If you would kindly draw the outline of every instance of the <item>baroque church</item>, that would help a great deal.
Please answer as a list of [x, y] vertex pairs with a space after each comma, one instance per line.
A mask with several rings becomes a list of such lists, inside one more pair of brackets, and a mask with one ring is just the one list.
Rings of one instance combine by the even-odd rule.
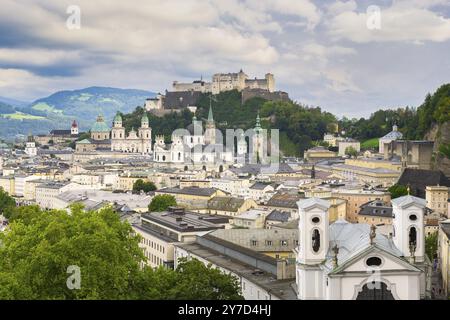
[[299, 246], [296, 250], [296, 283], [298, 299], [307, 300], [313, 299], [320, 300], [418, 300], [430, 297], [431, 281], [431, 264], [425, 252], [424, 211], [427, 203], [422, 199], [408, 195], [393, 200], [393, 233], [386, 236], [377, 232], [375, 226], [366, 224], [352, 224], [340, 219], [329, 225], [328, 215], [329, 203], [323, 199], [313, 198], [299, 201]]
[[108, 152], [153, 155], [153, 161], [159, 163], [179, 164], [222, 165], [228, 165], [235, 162], [244, 163], [249, 160], [255, 163], [265, 163], [267, 159], [267, 134], [261, 126], [259, 112], [256, 119], [256, 126], [250, 132], [238, 134], [236, 148], [233, 142], [229, 147], [225, 142], [220, 131], [216, 128], [211, 105], [204, 128], [202, 122], [194, 116], [192, 122], [188, 127], [175, 130], [172, 134], [171, 143], [166, 144], [164, 136], [160, 135], [155, 136], [155, 142], [152, 149], [152, 132], [147, 114], [142, 115], [141, 125], [136, 131], [133, 127], [130, 132], [126, 132], [121, 115], [117, 113], [113, 120], [112, 127], [108, 126], [100, 114], [90, 131], [90, 138], [76, 142], [76, 152], [81, 153]]
[[105, 122], [103, 116], [99, 115], [96, 120], [90, 131], [90, 139], [85, 139], [76, 143], [76, 151], [79, 153], [101, 151], [108, 151], [126, 153], [134, 153], [146, 155], [150, 154], [152, 150], [152, 131], [149, 125], [149, 120], [146, 114], [144, 114], [141, 120], [141, 126], [136, 133], [133, 127], [127, 136], [124, 126], [123, 126], [121, 114], [117, 113], [113, 121], [113, 125], [112, 130]]
[[201, 164], [229, 164], [234, 163], [233, 150], [228, 149], [218, 137], [221, 136], [220, 131], [216, 130], [215, 122], [213, 118], [212, 108], [210, 107], [207, 120], [205, 126], [205, 131], [201, 122], [194, 116], [191, 124], [186, 129], [176, 130], [172, 135], [172, 144], [165, 144], [163, 136], [156, 136], [154, 148], [154, 161], [159, 163], [188, 164], [186, 163]]

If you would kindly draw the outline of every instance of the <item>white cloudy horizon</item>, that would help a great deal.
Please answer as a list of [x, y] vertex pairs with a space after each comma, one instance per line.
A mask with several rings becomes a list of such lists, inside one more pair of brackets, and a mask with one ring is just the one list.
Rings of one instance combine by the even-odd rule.
[[[61, 90], [71, 90], [94, 86], [104, 86], [140, 89], [157, 92], [169, 91], [173, 80], [192, 82], [201, 76], [208, 80], [216, 72], [238, 72], [241, 68], [251, 77], [263, 77], [267, 71], [275, 75], [277, 89], [287, 91], [293, 100], [313, 106], [318, 106], [339, 116], [355, 117], [366, 116], [379, 109], [421, 105], [427, 93], [435, 91], [440, 85], [450, 82], [450, 0], [329, 0], [325, 1], [295, 0], [134, 0], [127, 1], [87, 0], [33, 1], [3, 0], [0, 7], [0, 96], [19, 100], [32, 101]], [[81, 8], [81, 29], [71, 30], [66, 27], [67, 9], [71, 4]], [[380, 29], [368, 29], [367, 24], [367, 8], [374, 5], [381, 9]]]

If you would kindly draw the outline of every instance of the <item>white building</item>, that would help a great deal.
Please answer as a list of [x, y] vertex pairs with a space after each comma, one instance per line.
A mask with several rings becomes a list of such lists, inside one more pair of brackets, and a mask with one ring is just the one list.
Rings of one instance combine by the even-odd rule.
[[402, 139], [403, 138], [403, 134], [402, 133], [398, 131], [398, 129], [397, 125], [394, 125], [392, 131], [386, 135], [379, 139], [379, 153], [383, 154], [384, 152], [384, 145], [385, 143], [389, 143], [393, 141]]
[[129, 153], [134, 153], [149, 154], [152, 149], [152, 140], [151, 135], [152, 131], [149, 125], [149, 120], [145, 112], [141, 120], [141, 125], [137, 133], [133, 128], [128, 134], [128, 136], [126, 136], [125, 128], [123, 127], [122, 118], [118, 112], [114, 119], [113, 123], [113, 127], [111, 131], [111, 151], [115, 151]]
[[360, 150], [360, 142], [356, 140], [347, 138], [347, 139], [342, 140], [337, 142], [338, 144], [338, 155], [341, 156], [345, 156], [347, 148], [351, 148], [355, 149], [359, 154]]
[[196, 91], [206, 93], [218, 94], [225, 91], [236, 90], [241, 91], [245, 89], [262, 89], [271, 92], [275, 92], [275, 79], [273, 74], [267, 73], [263, 79], [249, 79], [248, 75], [241, 70], [239, 73], [218, 73], [213, 75], [212, 82], [206, 82], [202, 80], [197, 80], [190, 83], [181, 83], [177, 81], [173, 81], [173, 91], [177, 92], [182, 91]]
[[431, 269], [429, 261], [425, 255], [425, 243], [423, 217], [426, 204], [423, 199], [410, 196], [406, 196], [392, 200], [394, 216], [394, 238], [376, 233], [376, 227], [365, 224], [351, 224], [341, 219], [330, 225], [328, 218], [329, 203], [321, 199], [312, 198], [298, 202], [300, 219], [299, 223], [300, 245], [297, 251], [297, 265], [296, 280], [299, 299], [340, 300], [418, 300], [429, 295]]
[[25, 149], [25, 153], [30, 156], [33, 157], [37, 155], [37, 150], [35, 142], [32, 135], [29, 135], [26, 144]]
[[204, 132], [202, 126], [201, 121], [197, 121], [195, 116], [192, 123], [188, 128], [177, 131], [172, 134], [172, 144], [166, 144], [164, 140], [164, 136], [156, 136], [154, 147], [154, 161], [160, 163], [185, 164], [199, 164], [203, 165], [210, 164], [228, 164], [233, 163], [234, 159], [232, 150], [228, 150], [222, 141], [217, 142], [217, 128], [216, 130], [211, 107], [209, 113]]

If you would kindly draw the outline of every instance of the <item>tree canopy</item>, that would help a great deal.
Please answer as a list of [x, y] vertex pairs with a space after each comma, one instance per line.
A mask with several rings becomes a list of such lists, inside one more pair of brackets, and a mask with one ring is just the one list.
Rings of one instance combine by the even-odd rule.
[[177, 206], [177, 203], [175, 197], [171, 195], [156, 195], [152, 200], [148, 207], [149, 211], [152, 212], [161, 212], [166, 211], [169, 207], [173, 206]]
[[5, 191], [0, 186], [0, 215], [3, 214], [5, 218], [9, 219], [16, 205], [14, 198], [13, 198]]
[[391, 199], [400, 198], [398, 197], [404, 196], [408, 194], [408, 188], [405, 186], [396, 184], [396, 185], [391, 186], [388, 190], [389, 191], [391, 195]]
[[142, 179], [137, 179], [133, 185], [133, 192], [140, 192], [142, 191], [146, 193], [149, 192], [154, 191], [157, 189], [154, 183], [150, 181], [145, 181]]
[[140, 237], [134, 233], [129, 223], [120, 221], [119, 216], [110, 207], [95, 211], [84, 211], [81, 205], [74, 205], [69, 216], [66, 211], [60, 210], [43, 211], [36, 206], [18, 208], [6, 232], [0, 234], [0, 299], [182, 299], [241, 299], [239, 284], [235, 278], [196, 260], [182, 260], [175, 271], [161, 267], [155, 270], [142, 264], [145, 258], [139, 245]]

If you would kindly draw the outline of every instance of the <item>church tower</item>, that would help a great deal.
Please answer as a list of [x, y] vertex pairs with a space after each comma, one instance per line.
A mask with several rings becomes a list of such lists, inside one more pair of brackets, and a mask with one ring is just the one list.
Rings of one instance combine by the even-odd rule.
[[73, 122], [71, 128], [71, 135], [77, 135], [79, 134], [79, 130], [78, 125], [76, 121], [77, 120], [73, 120]]
[[256, 163], [263, 163], [265, 159], [266, 155], [265, 149], [265, 142], [266, 144], [265, 138], [264, 131], [261, 126], [259, 112], [258, 112], [256, 120], [256, 124], [254, 130], [252, 140], [252, 154], [253, 162]]
[[247, 143], [245, 139], [245, 135], [242, 133], [241, 133], [238, 139], [237, 146], [237, 155], [240, 156], [244, 156], [246, 153], [247, 155]]
[[143, 154], [147, 154], [151, 152], [152, 148], [151, 129], [149, 125], [149, 120], [147, 115], [144, 111], [144, 113], [141, 119], [141, 127], [139, 128], [139, 132], [138, 134], [142, 144], [141, 149]]
[[119, 112], [118, 112], [114, 118], [113, 122], [112, 135], [112, 140], [125, 139], [125, 129], [122, 125], [122, 118]]
[[208, 116], [208, 118], [206, 122], [205, 135], [205, 144], [207, 145], [216, 143], [216, 128], [215, 123], [213, 117], [212, 107], [210, 105]]
[[25, 153], [30, 156], [36, 156], [37, 154], [37, 150], [33, 135], [30, 133], [28, 136], [25, 149]]
[[329, 245], [329, 225], [328, 210], [330, 206], [329, 202], [318, 198], [310, 198], [296, 202], [299, 209], [299, 244], [297, 258], [297, 274], [298, 298], [303, 300], [312, 299], [323, 299], [323, 294], [324, 290], [322, 281], [318, 280], [323, 278], [323, 272], [318, 265], [326, 259]]
[[392, 200], [393, 212], [393, 240], [396, 246], [402, 253], [405, 258], [409, 258], [411, 263], [419, 262], [423, 262], [425, 258], [424, 211], [426, 207], [426, 200], [409, 195], [401, 197]]

